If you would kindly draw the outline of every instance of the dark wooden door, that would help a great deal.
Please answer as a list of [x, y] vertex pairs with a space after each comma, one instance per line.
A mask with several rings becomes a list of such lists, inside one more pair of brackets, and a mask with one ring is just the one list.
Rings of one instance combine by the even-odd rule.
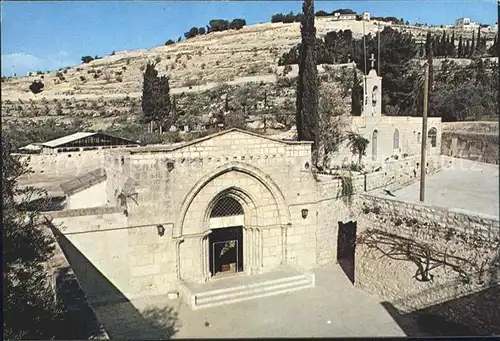
[[[209, 236], [209, 263], [210, 271], [213, 276], [221, 272], [225, 272], [230, 264], [235, 264], [235, 272], [243, 272], [243, 238], [242, 227], [230, 227], [228, 228], [214, 229]], [[234, 243], [233, 247], [223, 250], [230, 242]]]
[[350, 221], [346, 223], [339, 222], [338, 236], [337, 249], [337, 261], [348, 278], [354, 285], [355, 277], [355, 258], [356, 238], [357, 222]]

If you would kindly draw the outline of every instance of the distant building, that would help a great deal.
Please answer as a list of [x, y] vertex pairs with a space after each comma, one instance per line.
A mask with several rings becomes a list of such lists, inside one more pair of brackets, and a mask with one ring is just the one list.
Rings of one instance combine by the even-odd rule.
[[53, 140], [39, 144], [42, 148], [42, 154], [54, 154], [62, 152], [69, 152], [101, 149], [121, 147], [135, 147], [140, 145], [139, 142], [113, 136], [104, 133], [96, 132], [79, 132]]
[[455, 24], [455, 28], [462, 30], [470, 31], [473, 30], [478, 29], [479, 25], [478, 23], [472, 22], [470, 18], [463, 17], [456, 20]]
[[497, 32], [498, 30], [498, 24], [493, 24], [495, 25], [490, 25], [487, 27], [487, 31], [492, 32]]
[[333, 19], [334, 21], [349, 20], [356, 20], [356, 13], [343, 13], [335, 12], [333, 15]]
[[362, 15], [362, 20], [369, 21], [370, 21], [371, 16], [370, 12], [363, 12]]

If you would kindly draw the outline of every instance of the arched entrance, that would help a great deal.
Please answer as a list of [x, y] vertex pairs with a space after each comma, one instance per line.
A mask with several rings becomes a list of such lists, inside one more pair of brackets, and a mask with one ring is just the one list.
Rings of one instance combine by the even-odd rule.
[[209, 271], [212, 277], [216, 277], [243, 272], [243, 259], [244, 255], [243, 250], [243, 236], [244, 210], [241, 204], [237, 200], [230, 196], [222, 196], [215, 204], [210, 213], [210, 227], [212, 231], [208, 236], [209, 266]]

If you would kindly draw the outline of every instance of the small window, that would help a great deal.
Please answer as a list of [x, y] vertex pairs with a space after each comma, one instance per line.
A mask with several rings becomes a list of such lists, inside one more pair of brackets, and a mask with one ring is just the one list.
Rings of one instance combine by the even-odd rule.
[[417, 134], [417, 143], [421, 143], [421, 134], [419, 131]]
[[397, 129], [395, 129], [393, 137], [393, 148], [394, 150], [399, 149], [399, 130]]
[[433, 128], [430, 129], [428, 133], [428, 138], [430, 142], [432, 148], [437, 146], [437, 129], [433, 127]]

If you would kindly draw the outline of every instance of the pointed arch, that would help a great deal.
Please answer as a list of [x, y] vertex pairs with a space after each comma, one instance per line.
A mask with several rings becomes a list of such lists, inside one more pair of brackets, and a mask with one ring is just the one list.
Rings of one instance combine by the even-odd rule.
[[[185, 197], [180, 208], [179, 217], [174, 227], [174, 237], [178, 237], [182, 235], [183, 226], [186, 215], [191, 204], [199, 192], [209, 183], [216, 178], [228, 172], [241, 172], [255, 179], [263, 185], [269, 192], [275, 201], [278, 209], [279, 219], [280, 224], [285, 225], [291, 223], [291, 216], [283, 194], [274, 181], [266, 174], [256, 167], [248, 164], [236, 161], [234, 161], [217, 168], [200, 179]], [[215, 201], [212, 201], [214, 206]]]

